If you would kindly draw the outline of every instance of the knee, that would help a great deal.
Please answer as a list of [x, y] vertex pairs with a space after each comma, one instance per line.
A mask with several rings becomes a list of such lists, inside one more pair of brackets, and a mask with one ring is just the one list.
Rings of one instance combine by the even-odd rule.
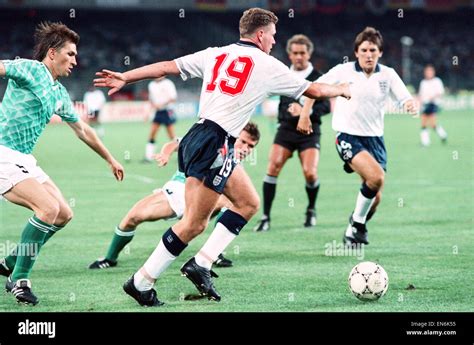
[[37, 217], [43, 221], [49, 224], [53, 224], [56, 220], [58, 217], [60, 213], [60, 207], [59, 203], [55, 200], [53, 200], [41, 206], [39, 210], [36, 213]]
[[377, 191], [381, 190], [384, 184], [384, 174], [382, 173], [380, 174], [376, 174], [374, 175], [366, 181], [367, 186], [371, 189], [375, 191]]
[[317, 170], [313, 168], [303, 167], [303, 171], [305, 178], [306, 181], [309, 182], [314, 182], [318, 179]]
[[278, 176], [283, 166], [283, 162], [280, 160], [272, 160], [274, 161], [270, 161], [268, 167], [268, 175], [274, 176]]
[[55, 224], [60, 226], [64, 226], [69, 223], [72, 219], [74, 215], [72, 209], [68, 206], [67, 208], [63, 209], [61, 209], [59, 214], [55, 222]]

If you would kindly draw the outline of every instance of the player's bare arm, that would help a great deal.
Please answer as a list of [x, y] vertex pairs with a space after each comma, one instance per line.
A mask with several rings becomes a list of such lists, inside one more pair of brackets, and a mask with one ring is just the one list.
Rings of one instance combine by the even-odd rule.
[[305, 134], [310, 134], [313, 132], [312, 128], [312, 124], [310, 118], [311, 109], [312, 109], [315, 102], [315, 99], [307, 98], [304, 103], [303, 107], [300, 113], [300, 117], [297, 126], [297, 130], [302, 133]]
[[108, 162], [115, 177], [118, 181], [122, 181], [124, 177], [124, 170], [122, 166], [111, 154], [101, 141], [93, 129], [88, 125], [81, 120], [74, 123], [67, 123], [74, 131], [80, 140], [84, 142], [104, 159]]
[[155, 159], [160, 167], [162, 167], [166, 165], [167, 164], [172, 153], [176, 152], [179, 146], [179, 142], [177, 140], [173, 140], [163, 145], [161, 152], [155, 155]]
[[180, 73], [178, 67], [174, 61], [164, 61], [145, 66], [122, 73], [110, 71], [105, 69], [100, 72], [96, 72], [96, 74], [99, 78], [94, 79], [94, 86], [99, 87], [106, 87], [110, 89], [107, 95], [111, 95], [119, 91], [124, 86], [128, 84], [147, 79], [153, 79], [168, 75], [179, 75]]
[[6, 73], [5, 67], [3, 63], [0, 60], [0, 77], [4, 77]]
[[403, 105], [403, 110], [412, 115], [418, 115], [419, 113], [419, 109], [417, 103], [414, 99], [408, 99]]

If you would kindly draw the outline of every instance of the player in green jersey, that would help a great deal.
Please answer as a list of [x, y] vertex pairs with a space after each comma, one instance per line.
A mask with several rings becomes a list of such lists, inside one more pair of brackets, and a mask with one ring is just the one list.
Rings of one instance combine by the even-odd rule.
[[35, 305], [39, 301], [31, 290], [30, 273], [42, 245], [71, 220], [73, 213], [58, 187], [37, 164], [32, 152], [37, 141], [53, 114], [59, 115], [73, 130], [80, 139], [107, 161], [116, 179], [122, 181], [124, 174], [123, 168], [110, 153], [90, 127], [81, 120], [75, 111], [67, 91], [57, 79], [69, 76], [76, 65], [77, 46], [80, 36], [63, 24], [45, 22], [37, 27], [35, 34], [34, 60], [23, 59], [9, 60], [0, 60], [0, 76], [9, 80], [0, 108], [0, 195], [9, 201], [32, 210], [34, 214], [28, 221], [22, 233], [20, 241], [15, 251], [9, 256], [0, 260], [0, 274], [7, 276], [6, 290], [14, 295], [18, 302]]
[[[177, 170], [171, 179], [165, 183], [163, 187], [154, 191], [153, 194], [147, 196], [139, 201], [133, 206], [115, 229], [112, 241], [109, 246], [106, 256], [95, 261], [88, 267], [91, 269], [102, 269], [116, 266], [119, 254], [123, 249], [133, 238], [136, 228], [142, 223], [148, 221], [156, 221], [162, 219], [169, 219], [176, 218], [181, 219], [185, 210], [185, 205], [184, 188], [186, 179], [185, 174]], [[236, 152], [236, 156], [241, 161], [245, 159], [252, 151], [259, 141], [260, 133], [256, 124], [249, 122], [241, 132], [235, 143], [234, 148]], [[164, 145], [160, 154], [155, 156], [159, 166], [165, 166], [173, 152], [177, 151], [179, 144], [179, 140], [175, 140]], [[229, 208], [233, 205], [225, 196], [221, 196], [215, 208], [215, 214], [224, 207]], [[224, 267], [230, 266], [232, 262], [221, 255], [216, 263], [217, 266]]]

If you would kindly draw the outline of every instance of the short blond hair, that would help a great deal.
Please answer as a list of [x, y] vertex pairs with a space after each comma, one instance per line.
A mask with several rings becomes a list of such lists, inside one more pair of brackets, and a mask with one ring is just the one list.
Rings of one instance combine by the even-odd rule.
[[245, 38], [249, 38], [256, 32], [258, 28], [264, 27], [272, 23], [276, 24], [278, 22], [278, 18], [273, 12], [260, 8], [251, 8], [243, 12], [239, 22], [239, 27], [240, 37]]
[[314, 46], [312, 42], [306, 35], [301, 34], [297, 34], [293, 36], [287, 41], [287, 45], [286, 50], [288, 54], [291, 52], [291, 45], [294, 44], [303, 44], [307, 46], [308, 51], [310, 55], [312, 54], [314, 50]]

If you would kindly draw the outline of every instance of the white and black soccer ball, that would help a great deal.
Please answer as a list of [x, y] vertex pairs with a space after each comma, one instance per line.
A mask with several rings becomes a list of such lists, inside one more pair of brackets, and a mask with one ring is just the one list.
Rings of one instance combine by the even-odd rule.
[[388, 275], [381, 265], [369, 261], [358, 263], [351, 271], [348, 280], [350, 289], [357, 298], [364, 301], [370, 301], [377, 300], [385, 294], [388, 288]]

